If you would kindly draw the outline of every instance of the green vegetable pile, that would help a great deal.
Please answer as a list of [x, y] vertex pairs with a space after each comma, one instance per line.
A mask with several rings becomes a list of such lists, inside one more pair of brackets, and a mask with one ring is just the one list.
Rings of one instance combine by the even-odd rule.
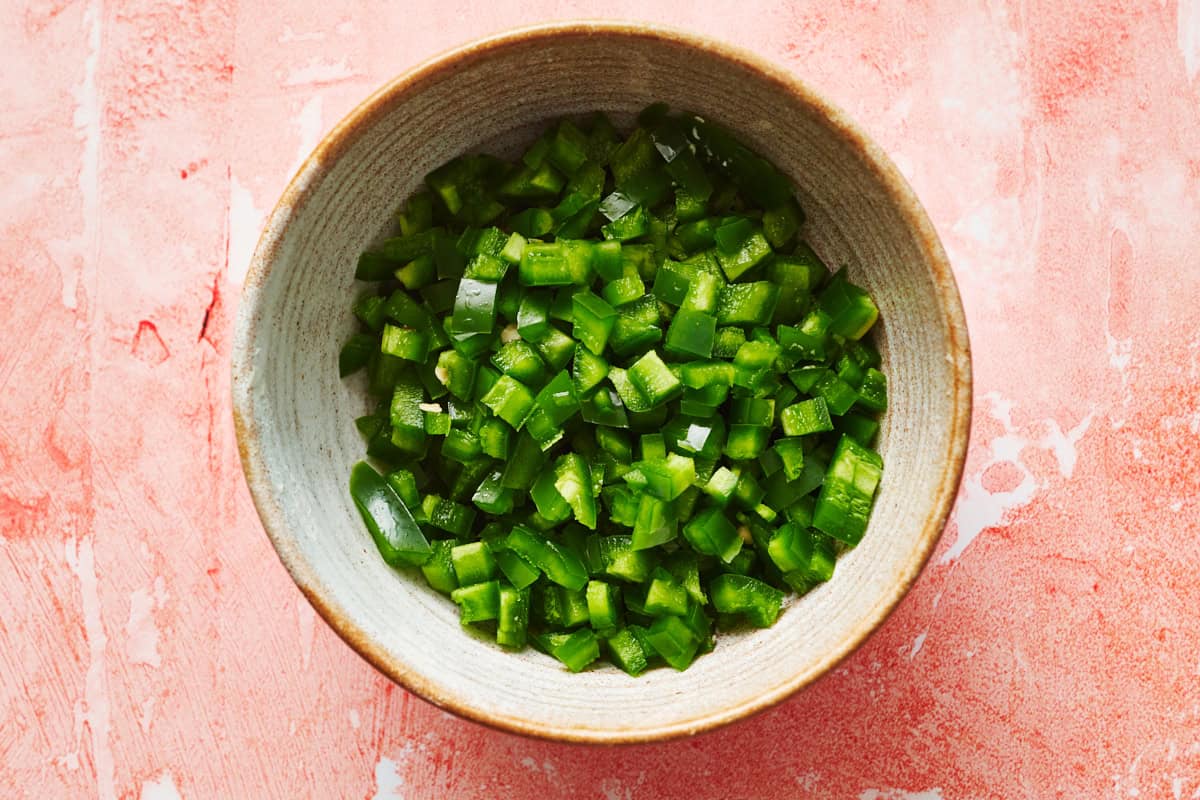
[[888, 398], [878, 352], [862, 340], [879, 316], [873, 300], [840, 271], [832, 275], [799, 236], [804, 217], [786, 178], [714, 123], [657, 105], [644, 110], [633, 133], [623, 140], [604, 116], [552, 125], [515, 164], [485, 155], [465, 155], [436, 169], [398, 215], [400, 234], [359, 257], [355, 278], [373, 285], [353, 306], [361, 325], [339, 354], [343, 377], [365, 367], [378, 411], [356, 421], [370, 456], [385, 472], [361, 462], [351, 472], [350, 491], [383, 558], [393, 567], [419, 567], [429, 585], [459, 605], [462, 623], [481, 626], [506, 648], [534, 645], [577, 672], [603, 656], [633, 676], [659, 661], [681, 670], [714, 645], [713, 628], [773, 625], [787, 591], [802, 593], [831, 577], [839, 551], [858, 543], [866, 528], [883, 464], [871, 445]]

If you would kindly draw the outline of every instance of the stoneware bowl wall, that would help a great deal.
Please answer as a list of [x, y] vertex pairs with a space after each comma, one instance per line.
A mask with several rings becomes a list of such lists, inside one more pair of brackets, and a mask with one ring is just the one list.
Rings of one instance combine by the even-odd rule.
[[[786, 74], [728, 47], [672, 32], [617, 24], [574, 24], [518, 31], [468, 46], [397, 79], [356, 109], [312, 154], [268, 221], [245, 287], [233, 360], [235, 421], [248, 483], [268, 533], [286, 567], [317, 609], [348, 643], [391, 678], [445, 708], [508, 730], [561, 739], [607, 742], [649, 740], [707, 729], [768, 706], [815, 679], [853, 649], [886, 617], [921, 569], [940, 532], [958, 483], [969, 424], [970, 382], [966, 334], [957, 294], [942, 250], [923, 211], [888, 159], [836, 110]], [[661, 100], [725, 124], [793, 179], [809, 219], [802, 233], [831, 266], [845, 264], [878, 301], [882, 320], [875, 330], [892, 392], [879, 443], [886, 466], [875, 512], [863, 543], [840, 560], [833, 580], [790, 604], [772, 629], [720, 636], [716, 650], [684, 672], [656, 668], [635, 680], [608, 666], [573, 675], [541, 653], [508, 653], [459, 627], [456, 607], [417, 579], [391, 570], [380, 558], [347, 495], [349, 467], [364, 454], [352, 420], [368, 410], [362, 380], [338, 380], [338, 347], [352, 331], [353, 266], [359, 252], [388, 233], [393, 213], [429, 170], [467, 150], [517, 154], [549, 119], [602, 109], [625, 126], [644, 105]]]

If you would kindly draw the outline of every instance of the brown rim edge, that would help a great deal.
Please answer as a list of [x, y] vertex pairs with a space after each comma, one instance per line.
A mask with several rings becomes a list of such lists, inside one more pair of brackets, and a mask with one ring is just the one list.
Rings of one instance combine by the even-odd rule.
[[[759, 56], [701, 35], [647, 23], [600, 21], [578, 21], [541, 24], [502, 32], [441, 53], [389, 81], [346, 115], [315, 148], [293, 177], [265, 223], [244, 282], [231, 355], [233, 415], [237, 445], [247, 485], [263, 526], [286, 570], [321, 617], [354, 650], [388, 678], [439, 707], [501, 731], [562, 742], [602, 744], [635, 744], [663, 741], [709, 731], [771, 708], [824, 675], [858, 648], [882, 624], [912, 586], [934, 550], [955, 499], [965, 463], [971, 418], [972, 382], [968, 333], [957, 285], [936, 231], [906, 180], [883, 151], [838, 108], [791, 74]], [[281, 510], [276, 506], [259, 442], [250, 390], [258, 295], [268, 275], [278, 242], [294, 209], [305, 202], [324, 165], [333, 161], [349, 146], [356, 130], [384, 112], [390, 98], [452, 69], [512, 45], [545, 38], [596, 34], [655, 39], [712, 52], [773, 82], [819, 112], [863, 156], [922, 243], [926, 258], [934, 271], [948, 332], [947, 351], [953, 362], [953, 406], [949, 444], [937, 490], [918, 545], [890, 592], [881, 598], [840, 647], [809, 668], [754, 699], [711, 714], [650, 729], [632, 731], [539, 725], [520, 718], [486, 713], [396, 663], [351, 620], [343, 608], [327, 602], [306, 558], [289, 542]]]

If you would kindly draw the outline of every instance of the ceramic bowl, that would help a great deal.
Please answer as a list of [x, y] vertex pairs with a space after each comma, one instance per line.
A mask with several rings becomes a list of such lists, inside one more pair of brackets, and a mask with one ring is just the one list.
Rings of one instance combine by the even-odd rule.
[[[319, 145], [287, 188], [266, 224], [243, 290], [232, 363], [235, 425], [246, 478], [263, 523], [285, 567], [312, 604], [349, 645], [394, 681], [445, 709], [504, 730], [562, 740], [611, 743], [661, 739], [710, 729], [768, 707], [817, 679], [864, 641], [903, 597], [935, 545], [957, 489], [968, 437], [971, 391], [967, 333], [954, 279], [933, 227], [899, 171], [853, 122], [796, 77], [735, 48], [687, 34], [627, 23], [570, 23], [518, 30], [464, 46], [398, 77], [354, 109]], [[790, 176], [809, 218], [802, 233], [830, 265], [846, 264], [877, 300], [882, 318], [875, 331], [892, 391], [879, 442], [886, 467], [871, 524], [860, 546], [840, 558], [834, 579], [788, 604], [774, 628], [719, 636], [716, 648], [684, 672], [656, 668], [636, 680], [609, 666], [571, 675], [554, 660], [531, 650], [516, 655], [463, 631], [452, 603], [412, 577], [386, 567], [365, 530], [347, 492], [348, 470], [364, 453], [352, 420], [368, 410], [362, 382], [338, 379], [337, 350], [355, 326], [349, 307], [359, 288], [352, 280], [356, 256], [387, 233], [395, 210], [431, 169], [466, 150], [516, 154], [553, 118], [602, 110], [623, 126], [654, 100], [697, 113], [726, 125]]]

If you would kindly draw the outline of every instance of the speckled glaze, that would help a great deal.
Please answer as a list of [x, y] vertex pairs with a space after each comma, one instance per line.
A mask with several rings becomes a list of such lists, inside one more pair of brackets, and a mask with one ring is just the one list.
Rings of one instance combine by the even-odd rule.
[[[891, 162], [844, 115], [791, 76], [726, 45], [663, 29], [612, 23], [578, 23], [531, 28], [489, 38], [437, 58], [389, 83], [345, 118], [306, 161], [270, 216], [247, 275], [233, 349], [234, 414], [239, 448], [253, 500], [283, 564], [319, 613], [353, 647], [390, 678], [450, 711], [506, 730], [563, 740], [616, 743], [676, 737], [718, 726], [774, 704], [817, 678], [863, 641], [903, 596], [933, 549], [958, 485], [968, 437], [971, 392], [968, 342], [960, 301], [944, 253], [923, 210]], [[876, 334], [890, 380], [891, 406], [883, 421], [880, 444], [886, 467], [875, 513], [862, 544], [840, 560], [835, 579], [789, 605], [773, 629], [719, 636], [717, 648], [684, 673], [659, 668], [634, 681], [610, 666], [571, 676], [548, 657], [529, 651], [515, 656], [461, 630], [452, 603], [381, 562], [345, 491], [349, 466], [363, 454], [352, 420], [367, 409], [361, 382], [338, 380], [337, 348], [352, 329], [353, 262], [359, 252], [385, 234], [391, 214], [430, 169], [463, 151], [513, 152], [553, 117], [603, 109], [620, 124], [657, 99], [726, 124], [793, 178], [809, 218], [803, 233], [830, 265], [846, 264], [878, 300], [882, 318]]]

